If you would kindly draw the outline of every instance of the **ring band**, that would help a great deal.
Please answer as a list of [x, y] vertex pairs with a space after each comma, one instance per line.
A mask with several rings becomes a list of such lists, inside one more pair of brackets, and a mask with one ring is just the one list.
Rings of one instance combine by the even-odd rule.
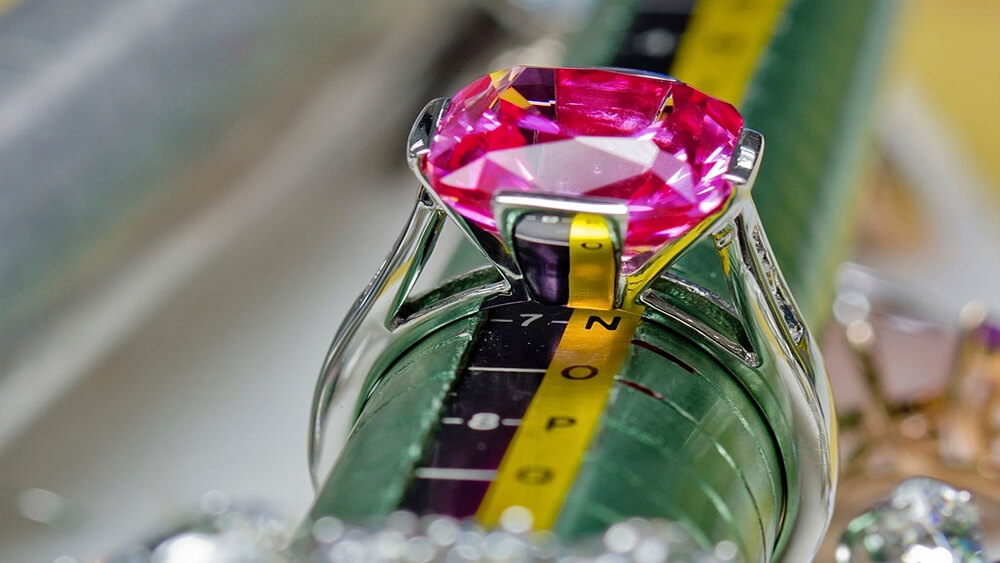
[[[563, 192], [498, 189], [479, 208], [491, 210], [491, 216], [458, 210], [454, 195], [441, 193], [425, 164], [443, 124], [461, 110], [452, 99], [430, 101], [418, 117], [408, 140], [408, 160], [421, 185], [415, 206], [398, 241], [337, 332], [317, 384], [311, 419], [310, 465], [314, 482], [346, 437], [365, 399], [392, 361], [426, 332], [499, 303], [526, 301], [632, 313], [683, 329], [720, 363], [730, 367], [773, 425], [790, 429], [788, 440], [778, 440], [790, 490], [776, 549], [790, 562], [810, 559], [825, 532], [832, 509], [836, 478], [836, 435], [831, 394], [817, 346], [801, 317], [774, 258], [750, 194], [763, 150], [763, 136], [741, 127], [716, 179], [729, 190], [717, 205], [659, 242], [636, 249], [630, 246], [641, 211], [621, 199]], [[457, 226], [490, 265], [460, 277], [439, 290], [423, 296], [410, 295], [446, 220]], [[732, 303], [667, 271], [685, 251], [702, 241], [712, 241], [732, 295]], [[500, 101], [520, 107], [529, 102], [511, 86], [524, 68], [494, 73], [477, 81], [478, 88], [495, 88]], [[665, 88], [691, 88], [671, 79], [618, 70], [573, 69], [636, 80], [660, 81]], [[583, 136], [585, 142], [615, 156], [622, 148], [618, 141]], [[684, 305], [685, 298], [707, 304], [712, 313], [703, 315]], [[720, 328], [719, 318], [738, 324], [735, 331]]]

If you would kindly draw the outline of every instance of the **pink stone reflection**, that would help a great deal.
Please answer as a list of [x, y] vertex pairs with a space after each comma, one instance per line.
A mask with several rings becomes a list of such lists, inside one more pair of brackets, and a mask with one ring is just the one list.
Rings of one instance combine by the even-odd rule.
[[516, 67], [480, 78], [458, 92], [442, 118], [422, 168], [438, 195], [459, 213], [485, 230], [496, 232], [490, 203], [493, 193], [501, 189], [620, 199], [628, 203], [630, 210], [623, 261], [626, 271], [637, 268], [643, 257], [686, 232], [722, 207], [732, 192], [732, 186], [724, 177], [743, 121], [733, 106], [667, 78], [600, 69], [571, 69]]

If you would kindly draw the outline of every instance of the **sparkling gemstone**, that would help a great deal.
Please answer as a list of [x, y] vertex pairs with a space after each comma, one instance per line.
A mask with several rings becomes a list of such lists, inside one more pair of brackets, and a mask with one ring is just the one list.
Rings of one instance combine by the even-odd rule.
[[983, 559], [982, 531], [980, 526], [978, 509], [969, 492], [956, 489], [942, 482], [924, 477], [907, 479], [895, 488], [887, 500], [876, 505], [850, 522], [837, 550], [837, 563], [875, 562], [934, 563], [938, 562], [961, 563], [982, 563]]
[[734, 189], [725, 176], [743, 121], [734, 107], [668, 77], [603, 69], [513, 67], [480, 78], [457, 92], [443, 116], [421, 166], [437, 195], [460, 214], [486, 231], [497, 232], [490, 201], [496, 191], [509, 190], [618, 199], [628, 203], [629, 217], [623, 259], [625, 271], [636, 269], [654, 251], [693, 228], [723, 206]]

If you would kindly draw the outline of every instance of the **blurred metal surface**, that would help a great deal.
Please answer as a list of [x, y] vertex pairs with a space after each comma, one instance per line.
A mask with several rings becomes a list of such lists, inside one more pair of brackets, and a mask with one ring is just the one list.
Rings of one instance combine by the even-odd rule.
[[208, 197], [177, 184], [177, 177], [206, 158], [238, 120], [276, 94], [301, 96], [302, 73], [329, 63], [330, 56], [316, 49], [322, 36], [343, 25], [333, 11], [312, 0], [256, 0], [249, 2], [182, 0], [31, 0], [16, 5], [0, 19], [0, 168], [4, 173], [0, 210], [0, 235], [4, 244], [0, 260], [0, 334], [4, 343], [25, 330], [41, 314], [52, 312], [62, 298], [149, 236], [180, 212], [183, 200]]
[[[259, 206], [232, 204], [254, 200], [239, 188], [239, 176], [268, 154], [302, 104], [330, 79], [342, 90], [326, 103], [341, 115], [335, 127], [321, 133], [344, 141], [357, 134], [366, 143], [347, 142], [342, 153], [380, 145], [396, 116], [410, 113], [406, 100], [424, 87], [424, 72], [454, 39], [475, 26], [475, 10], [443, 0], [416, 7], [385, 0], [358, 5], [334, 5], [316, 0], [207, 1], [203, 0], [31, 0], [16, 4], [0, 17], [0, 168], [5, 176], [0, 192], [0, 406], [0, 448], [29, 417], [82, 373], [161, 300], [264, 212], [292, 189], [283, 177], [257, 187]], [[431, 21], [450, 25], [449, 30], [428, 39], [419, 24]]]
[[[398, 147], [429, 83], [440, 83], [462, 66], [441, 64], [441, 54], [476, 45], [470, 34], [501, 47], [507, 43], [474, 6], [443, 0], [413, 4], [390, 1], [336, 4], [317, 1], [87, 1], [28, 0], [1, 16], [0, 158], [7, 180], [0, 187], [0, 309], [0, 483], [9, 490], [46, 489], [65, 498], [79, 516], [69, 529], [56, 529], [29, 518], [5, 518], [0, 528], [0, 561], [50, 560], [62, 554], [85, 559], [143, 533], [212, 487], [262, 499], [288, 510], [302, 510], [312, 497], [303, 464], [310, 378], [316, 367], [315, 353], [378, 258], [355, 252], [369, 243], [384, 247], [382, 224], [395, 223], [409, 204], [408, 189], [382, 158], [387, 146]], [[14, 66], [13, 43], [38, 57], [32, 65]], [[477, 56], [492, 57], [496, 52], [482, 47]], [[431, 24], [444, 27], [428, 37]]]

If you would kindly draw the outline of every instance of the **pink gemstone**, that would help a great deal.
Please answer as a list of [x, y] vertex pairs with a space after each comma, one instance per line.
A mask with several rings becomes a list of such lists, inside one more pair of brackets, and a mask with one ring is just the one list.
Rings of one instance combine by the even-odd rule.
[[497, 190], [513, 190], [620, 199], [628, 203], [629, 217], [623, 260], [626, 273], [637, 268], [658, 248], [680, 236], [720, 209], [732, 193], [732, 185], [724, 178], [743, 120], [733, 106], [669, 78], [602, 69], [516, 67], [482, 77], [457, 92], [440, 122], [428, 154], [420, 164], [436, 193], [461, 215], [489, 232], [497, 232], [490, 199]]

